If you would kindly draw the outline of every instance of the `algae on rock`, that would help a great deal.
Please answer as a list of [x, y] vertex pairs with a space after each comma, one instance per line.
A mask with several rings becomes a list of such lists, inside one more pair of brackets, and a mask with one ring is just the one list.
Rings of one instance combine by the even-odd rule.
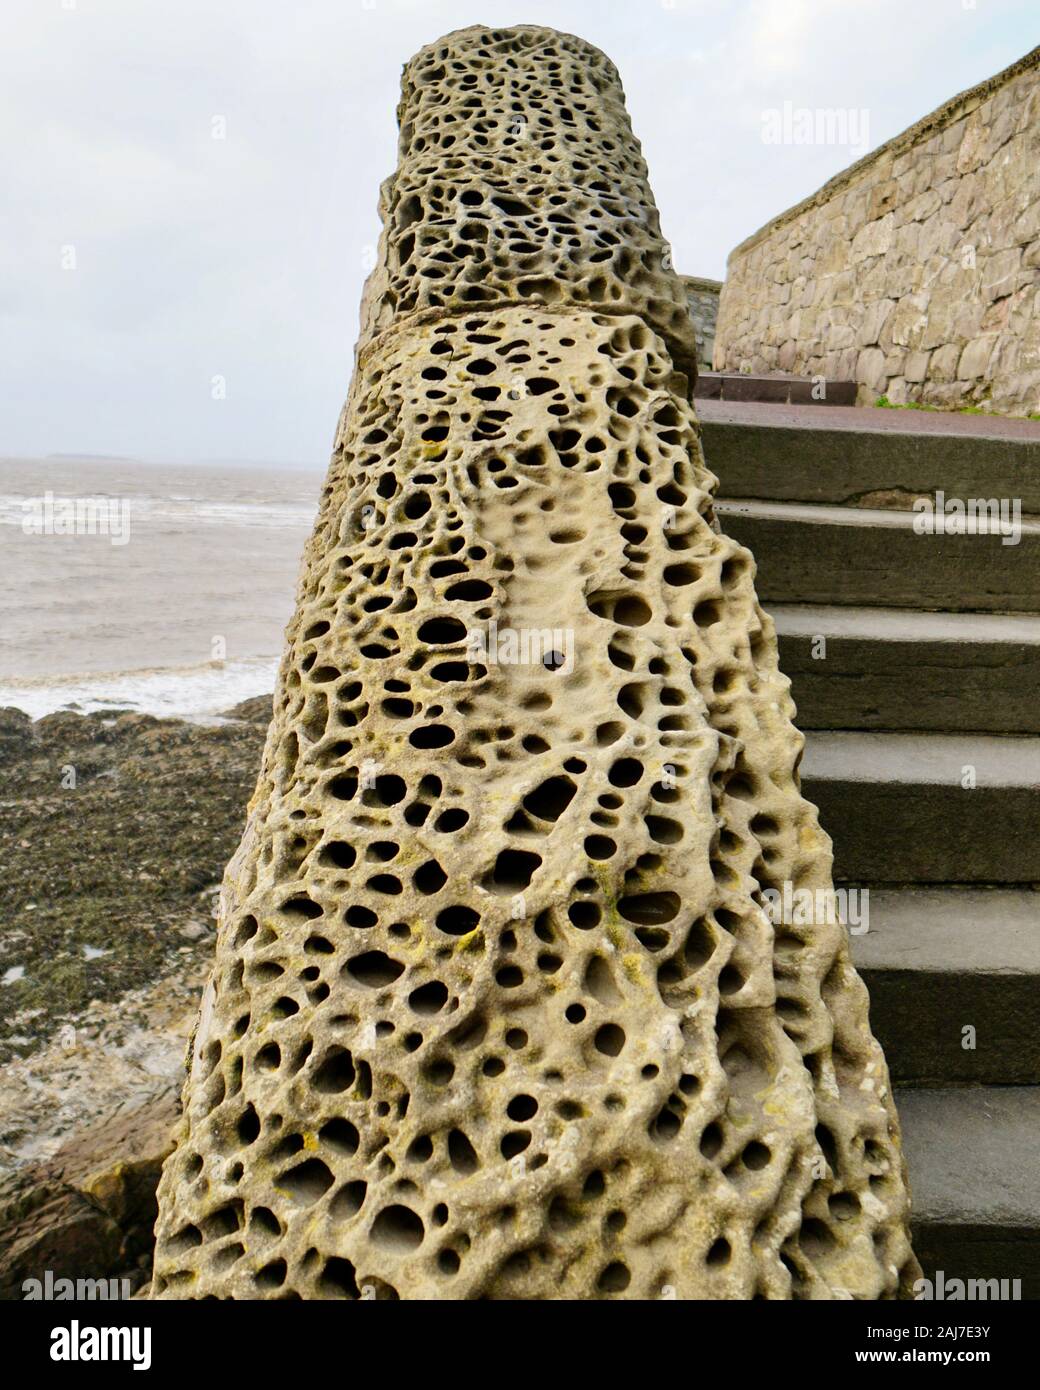
[[796, 778], [801, 745], [771, 623], [756, 604], [752, 555], [718, 530], [690, 397], [696, 344], [612, 63], [584, 41], [541, 28], [465, 29], [423, 50], [404, 70], [399, 171], [383, 188], [381, 258], [366, 290], [357, 366], [300, 583], [259, 784], [242, 844], [226, 875], [215, 968], [203, 1003], [176, 1150], [162, 1176], [153, 1294], [164, 1297], [449, 1298], [872, 1298], [897, 1296], [917, 1274], [907, 1235], [908, 1197], [888, 1076], [839, 922], [773, 924], [765, 904], [786, 883], [830, 897], [831, 848]]

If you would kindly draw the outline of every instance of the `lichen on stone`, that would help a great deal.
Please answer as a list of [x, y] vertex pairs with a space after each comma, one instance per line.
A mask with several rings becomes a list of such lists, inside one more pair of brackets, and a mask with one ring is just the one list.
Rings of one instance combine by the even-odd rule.
[[[301, 578], [260, 778], [242, 845], [226, 874], [216, 960], [198, 1030], [176, 1150], [163, 1173], [153, 1294], [164, 1297], [447, 1298], [874, 1298], [895, 1296], [917, 1272], [907, 1238], [908, 1200], [887, 1073], [840, 923], [775, 926], [764, 908], [768, 889], [830, 889], [830, 847], [797, 783], [801, 745], [771, 623], [756, 602], [751, 554], [718, 531], [690, 393], [692, 331], [672, 319], [684, 287], [657, 252], [657, 217], [612, 64], [582, 41], [544, 29], [465, 30], [423, 50], [404, 72], [400, 170], [384, 192], [383, 258], [367, 288], [367, 328]], [[545, 152], [512, 157], [510, 116], [544, 131]], [[612, 220], [614, 192], [642, 179], [642, 215]], [[531, 274], [559, 292], [527, 293]]]

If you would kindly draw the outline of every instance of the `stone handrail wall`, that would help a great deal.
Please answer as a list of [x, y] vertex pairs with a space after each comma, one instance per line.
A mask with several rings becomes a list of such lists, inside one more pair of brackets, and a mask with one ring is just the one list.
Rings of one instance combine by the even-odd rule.
[[696, 335], [699, 366], [710, 370], [713, 359], [717, 317], [722, 282], [686, 275], [680, 277], [686, 289], [690, 315], [693, 321]]
[[399, 170], [384, 188], [381, 258], [365, 294], [361, 348], [287, 637], [264, 761], [242, 841], [223, 882], [215, 961], [196, 1030], [177, 1143], [161, 1182], [153, 1295], [170, 1298], [878, 1298], [908, 1291], [917, 1272], [908, 1237], [908, 1195], [888, 1074], [834, 904], [830, 844], [798, 785], [802, 747], [772, 625], [756, 602], [751, 554], [719, 531], [690, 395], [695, 346], [684, 286], [672, 268], [613, 64], [578, 38], [530, 27], [462, 30], [423, 50], [404, 70]]
[[992, 79], [956, 97], [763, 228], [731, 252], [720, 305], [714, 361], [718, 370], [781, 371], [858, 381], [861, 405], [885, 395], [894, 403], [917, 401], [945, 408], [977, 406], [1008, 415], [1040, 412], [1040, 47]]

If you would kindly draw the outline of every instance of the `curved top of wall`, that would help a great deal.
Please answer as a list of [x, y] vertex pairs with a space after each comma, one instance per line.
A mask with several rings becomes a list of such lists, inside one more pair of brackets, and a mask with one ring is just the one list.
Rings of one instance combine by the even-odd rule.
[[689, 289], [717, 293], [721, 290], [723, 282], [716, 280], [699, 276], [680, 274], [680, 278]]
[[455, 30], [420, 48], [404, 66], [405, 76], [413, 69], [422, 69], [432, 62], [457, 59], [460, 53], [475, 53], [511, 64], [515, 58], [549, 46], [582, 59], [594, 70], [602, 70], [608, 80], [620, 86], [620, 76], [612, 60], [600, 49], [580, 36], [538, 25], [508, 25], [497, 27], [476, 24]]
[[814, 193], [772, 219], [735, 247], [729, 254], [728, 261], [748, 250], [772, 232], [806, 212], [829, 201], [844, 188], [849, 186], [872, 165], [886, 158], [892, 158], [946, 128], [976, 109], [995, 91], [1031, 69], [1040, 69], [1040, 45], [1011, 65], [977, 85], [958, 94], [887, 142], [838, 173]]

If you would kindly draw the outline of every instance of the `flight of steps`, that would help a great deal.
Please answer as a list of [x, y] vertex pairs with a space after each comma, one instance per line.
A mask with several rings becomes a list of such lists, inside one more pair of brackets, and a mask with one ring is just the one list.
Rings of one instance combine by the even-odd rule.
[[[706, 461], [720, 479], [718, 511], [722, 527], [755, 553], [759, 599], [776, 620], [782, 669], [791, 678], [799, 725], [808, 735], [801, 782], [834, 842], [837, 885], [869, 888], [869, 931], [851, 936], [853, 957], [871, 992], [871, 1023], [885, 1050], [897, 1093], [913, 1195], [915, 1247], [927, 1274], [942, 1268], [947, 1279], [1021, 1279], [1023, 1298], [1040, 1298], [1040, 891], [1040, 636], [1040, 424], [874, 410], [756, 405], [698, 400]], [[1019, 545], [1002, 545], [1000, 536], [915, 535], [910, 501], [939, 490], [954, 498], [1021, 498], [1022, 532]]]

